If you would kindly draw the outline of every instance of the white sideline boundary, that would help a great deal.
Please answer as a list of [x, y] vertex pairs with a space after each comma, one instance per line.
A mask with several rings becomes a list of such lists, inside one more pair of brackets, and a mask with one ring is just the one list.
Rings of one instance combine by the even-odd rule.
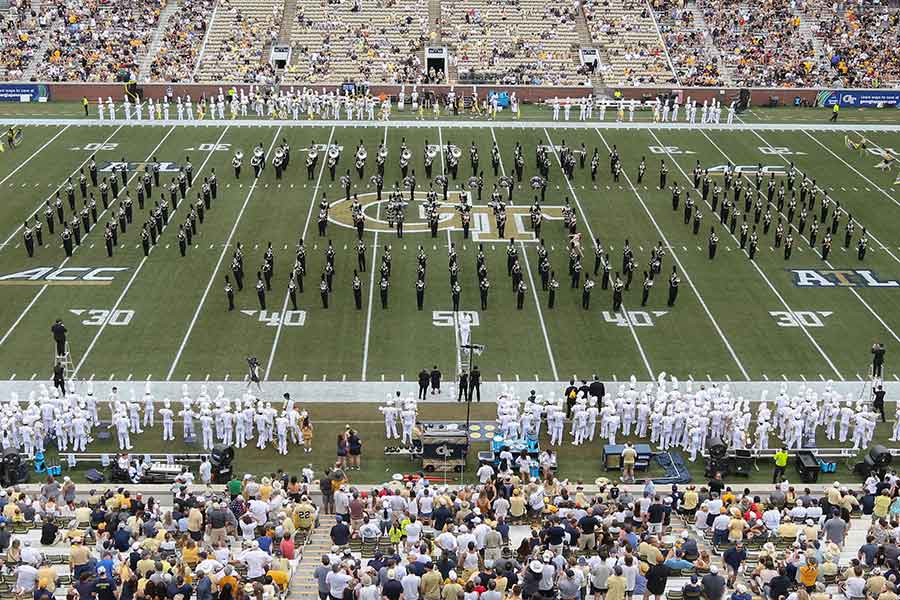
[[560, 121], [528, 120], [509, 121], [441, 120], [352, 121], [328, 119], [316, 120], [259, 119], [213, 120], [171, 120], [141, 121], [120, 119], [112, 120], [103, 120], [87, 118], [24, 118], [8, 117], [0, 119], [0, 125], [50, 125], [84, 127], [112, 126], [157, 127], [163, 126], [206, 127], [265, 127], [286, 128], [291, 127], [402, 128], [420, 129], [449, 128], [483, 128], [532, 130], [545, 128], [553, 129], [588, 130], [596, 129], [699, 131], [746, 131], [879, 132], [900, 133], [900, 124], [871, 124], [865, 123], [849, 124], [809, 123], [761, 123], [705, 124], [598, 121]]

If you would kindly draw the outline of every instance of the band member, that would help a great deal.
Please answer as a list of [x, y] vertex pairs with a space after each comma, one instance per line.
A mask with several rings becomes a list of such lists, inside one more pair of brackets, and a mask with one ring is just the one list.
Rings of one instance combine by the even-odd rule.
[[319, 286], [320, 293], [323, 309], [328, 309], [329, 290], [325, 275], [323, 272]]
[[668, 168], [666, 165], [664, 160], [661, 160], [661, 163], [659, 173], [659, 190], [663, 190], [666, 189], [666, 184], [668, 172]]
[[716, 252], [719, 239], [715, 231], [711, 226], [710, 233], [708, 239], [708, 256], [710, 260], [714, 260]]
[[48, 227], [48, 231], [50, 235], [55, 235], [54, 226], [54, 218], [53, 209], [50, 204], [50, 200], [47, 200], [45, 206], [45, 219]]
[[381, 303], [382, 309], [388, 309], [388, 296], [389, 280], [383, 273], [379, 283]]
[[649, 298], [650, 291], [653, 285], [653, 272], [644, 271], [644, 279], [642, 289], [642, 299], [641, 306], [645, 307]]
[[425, 279], [421, 277], [417, 277], [415, 284], [416, 295], [417, 309], [419, 311], [423, 310], [424, 297], [424, 293], [426, 285]]
[[792, 252], [793, 242], [793, 236], [789, 231], [784, 242], [784, 260], [789, 260], [791, 256]]
[[178, 240], [180, 253], [182, 257], [186, 257], [187, 241], [186, 236], [184, 230], [184, 225], [180, 225], [177, 237]]
[[25, 220], [24, 224], [23, 235], [24, 242], [26, 250], [28, 257], [34, 257], [34, 246], [33, 233], [31, 229], [28, 224], [28, 220]]
[[516, 291], [517, 295], [516, 298], [517, 310], [522, 310], [524, 306], [525, 293], [527, 289], [527, 287], [524, 281], [520, 280]]
[[488, 306], [488, 295], [490, 286], [490, 282], [486, 275], [480, 279], [479, 286], [480, 297], [481, 305], [481, 310], [487, 310]]
[[556, 290], [559, 288], [559, 284], [555, 277], [555, 272], [551, 271], [550, 273], [548, 285], [548, 308], [553, 309], [555, 305]]
[[242, 153], [238, 152], [240, 153], [236, 153], [232, 160], [232, 165], [234, 172], [235, 179], [239, 181], [241, 171], [242, 163]]
[[624, 284], [616, 271], [613, 286], [613, 311], [618, 313], [621, 309]]
[[68, 224], [64, 223], [63, 225], [63, 229], [60, 235], [62, 240], [66, 256], [70, 258], [73, 254], [73, 250], [72, 233], [69, 229]]
[[588, 311], [590, 304], [590, 297], [591, 291], [595, 284], [593, 280], [589, 277], [586, 277], [584, 283], [583, 287], [582, 300], [582, 308]]
[[362, 308], [361, 285], [361, 281], [356, 270], [354, 270], [353, 278], [352, 283], [352, 288], [355, 304], [357, 310], [361, 310]]
[[868, 241], [867, 236], [867, 231], [864, 226], [862, 229], [860, 238], [857, 243], [857, 250], [858, 260], [860, 261], [864, 260], [867, 248]]
[[748, 254], [750, 259], [753, 260], [758, 250], [758, 235], [755, 224], [753, 230], [750, 236], [749, 245], [749, 249]]
[[144, 255], [146, 258], [149, 254], [150, 244], [150, 237], [147, 224], [146, 223], [142, 226], [141, 233], [141, 241]]
[[266, 286], [262, 278], [262, 274], [259, 270], [257, 273], [257, 279], [256, 288], [259, 304], [261, 310], [266, 310]]
[[678, 292], [678, 287], [680, 280], [677, 274], [676, 266], [673, 265], [672, 273], [669, 279], [669, 285], [667, 305], [670, 307], [674, 306], [677, 298]]
[[107, 252], [107, 255], [110, 259], [113, 255], [113, 247], [114, 243], [113, 238], [113, 233], [109, 226], [106, 226], [104, 233], [104, 239]]
[[226, 274], [224, 289], [228, 303], [228, 311], [232, 311], [235, 309], [234, 298], [234, 290], [232, 286], [231, 282], [228, 276]]
[[822, 246], [821, 252], [823, 261], [827, 261], [829, 256], [832, 244], [832, 239], [830, 233], [826, 231], [823, 241]]

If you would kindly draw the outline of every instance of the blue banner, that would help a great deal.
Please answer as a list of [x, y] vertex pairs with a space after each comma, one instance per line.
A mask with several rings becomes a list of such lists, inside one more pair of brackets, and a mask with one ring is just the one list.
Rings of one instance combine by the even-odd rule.
[[0, 102], [22, 102], [20, 101], [37, 102], [40, 97], [49, 100], [49, 86], [41, 84], [30, 84], [0, 83]]
[[830, 108], [839, 103], [841, 107], [861, 107], [898, 106], [900, 102], [900, 90], [874, 90], [838, 90], [820, 91], [817, 96], [817, 106]]

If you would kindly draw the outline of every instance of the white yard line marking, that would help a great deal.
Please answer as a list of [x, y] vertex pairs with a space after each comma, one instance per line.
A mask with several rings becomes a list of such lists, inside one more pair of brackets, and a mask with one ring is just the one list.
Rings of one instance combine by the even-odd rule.
[[[786, 310], [793, 314], [792, 310], [785, 299], [755, 261], [756, 260], [747, 260], [767, 285]], [[812, 344], [829, 365], [842, 382], [844, 378], [831, 360], [803, 323], [798, 320], [798, 324], [803, 332]], [[679, 162], [665, 149], [669, 159], [677, 168], [689, 185], [691, 184], [691, 179], [681, 166]], [[647, 129], [658, 145], [663, 143], [651, 129]], [[739, 243], [737, 237], [729, 233], [736, 243]], [[710, 202], [705, 202], [711, 208]], [[747, 251], [741, 251], [748, 256]], [[705, 137], [705, 132], [701, 132]], [[722, 229], [727, 232], [727, 228]]]
[[[45, 206], [46, 201], [53, 199], [56, 191], [62, 188], [62, 185], [55, 187], [53, 193], [49, 194], [30, 214], [28, 218], [31, 218], [38, 214], [41, 209]], [[19, 224], [15, 230], [3, 243], [0, 247], [6, 247], [12, 239], [19, 234], [24, 226], [24, 224]], [[72, 176], [76, 173], [89, 161], [91, 156], [95, 154], [95, 152], [90, 152], [83, 162], [78, 165], [68, 176]], [[122, 129], [121, 125], [109, 135], [103, 143], [106, 143]]]
[[[750, 380], [749, 374], [736, 354], [730, 342], [713, 315], [693, 282], [689, 272], [684, 267], [667, 238], [625, 170], [623, 168], [622, 173], [645, 212], [664, 243], [670, 250], [673, 260], [677, 263], [680, 273], [688, 283], [728, 351], [746, 380]], [[607, 150], [612, 150], [598, 128], [596, 131]]]
[[[283, 327], [284, 320], [290, 296], [289, 288], [285, 294], [281, 312], [269, 357], [267, 363], [264, 375], [264, 380], [269, 380], [271, 370]], [[310, 206], [307, 215], [301, 237], [305, 240], [312, 213], [317, 200], [319, 188], [327, 161], [327, 156], [323, 156], [322, 164], [310, 202]], [[332, 127], [328, 140], [326, 148], [330, 147], [335, 129]]]
[[[4, 336], [0, 340], [0, 346], [2, 346], [35, 304], [48, 288], [49, 284], [44, 284], [11, 326]], [[154, 149], [150, 153], [145, 160], [149, 160], [158, 150], [173, 131], [176, 131], [173, 125], [163, 137]], [[98, 222], [90, 231], [86, 231], [84, 236], [87, 236], [90, 232], [99, 228], [99, 224], [103, 215], [109, 210], [105, 208], [98, 217]], [[67, 257], [59, 264], [58, 268], [64, 267], [72, 257]], [[128, 178], [126, 185], [122, 188], [126, 188], [132, 179], [138, 175], [137, 171]], [[81, 247], [76, 245], [73, 249], [73, 255]], [[83, 236], [82, 241], [84, 246], [84, 238]]]
[[[170, 380], [185, 348], [216, 277], [243, 215], [248, 205], [250, 199], [259, 179], [254, 179], [247, 194], [239, 212], [230, 231], [215, 268], [212, 273], [202, 296], [175, 357], [166, 376], [166, 381]], [[266, 157], [270, 155], [281, 131], [281, 126], [276, 130], [267, 152]]]
[[[130, 288], [136, 280], [145, 264], [148, 260], [150, 255], [157, 246], [152, 246], [148, 252], [147, 256], [143, 256], [113, 306], [110, 310], [110, 314], [114, 314], [119, 308]], [[84, 364], [109, 323], [109, 318], [101, 324], [87, 348], [82, 355], [73, 372], [73, 377], [77, 376], [78, 372]], [[200, 174], [206, 166], [216, 148], [229, 130], [227, 125], [220, 135], [195, 174], [193, 179], [196, 184]], [[163, 230], [167, 229], [169, 224], [175, 216], [176, 211], [172, 210], [167, 221], [164, 225]], [[158, 233], [161, 237], [162, 232]]]
[[[579, 199], [571, 183], [562, 171], [562, 164], [553, 141], [548, 131], [545, 127], [543, 130], [545, 134], [563, 177], [565, 180], [581, 215], [584, 217], [583, 220], [592, 244], [596, 247], [596, 239], [592, 231], [587, 214], [582, 207]], [[649, 376], [651, 380], [656, 379], [646, 354], [628, 314], [627, 308], [623, 301], [621, 307], [622, 315], [631, 333]]]
[[[378, 243], [378, 231], [376, 230], [373, 236], [373, 247], [371, 259], [367, 266], [370, 270], [370, 278], [368, 292], [367, 307], [366, 324], [363, 353], [363, 361], [361, 371], [361, 381], [366, 381], [372, 317], [374, 290], [375, 272], [378, 267], [377, 263]], [[388, 129], [386, 126], [383, 139], [385, 147], [387, 149], [387, 137]], [[376, 219], [380, 219], [380, 202], [376, 207]]]
[[[529, 283], [537, 311], [540, 324], [553, 376], [555, 381], [559, 380], [557, 368], [551, 344], [549, 338], [542, 310], [541, 302], [537, 292], [536, 286], [530, 266], [527, 249], [524, 243], [520, 241], [520, 246], [524, 260], [529, 279]], [[502, 158], [502, 152], [501, 150], [499, 167], [504, 177], [506, 173]], [[493, 127], [490, 130], [494, 142], [499, 146]]]
[[[859, 301], [869, 312], [888, 332], [896, 341], [900, 342], [900, 338], [894, 331], [882, 318], [862, 297], [853, 287], [846, 287], [852, 295], [854, 295]], [[727, 160], [732, 161], [724, 152], [705, 132], [701, 132], [709, 141]], [[808, 238], [800, 234], [799, 229], [791, 223], [788, 227], [797, 231], [800, 239], [804, 240], [808, 243]], [[813, 253], [822, 258], [821, 252], [816, 247], [810, 247]], [[772, 146], [762, 137], [756, 134], [762, 142], [771, 148]], [[822, 261], [831, 269], [835, 269], [829, 260]], [[744, 179], [750, 182], [750, 177], [743, 175]], [[786, 162], [790, 162], [782, 156], [781, 157]], [[802, 250], [801, 246], [798, 250]]]
[[[454, 313], [454, 322], [453, 326], [454, 332], [454, 344], [456, 364], [456, 376], [458, 377], [462, 371], [462, 350], [460, 346], [459, 315]], [[441, 159], [442, 173], [446, 177], [446, 169], [444, 153], [444, 148], [442, 136], [442, 129], [438, 126], [439, 148], [438, 153]], [[452, 242], [452, 238], [450, 228], [447, 228], [447, 245], [448, 253]], [[470, 370], [473, 365], [469, 365]], [[434, 248], [437, 249], [435, 244]]]

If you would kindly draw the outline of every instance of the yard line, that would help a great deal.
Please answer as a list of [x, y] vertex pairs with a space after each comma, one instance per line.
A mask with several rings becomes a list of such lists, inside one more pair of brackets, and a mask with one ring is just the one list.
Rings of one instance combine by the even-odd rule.
[[[458, 314], [454, 314], [454, 341], [456, 365], [456, 376], [459, 377], [462, 372], [462, 361], [460, 343]], [[438, 126], [439, 145], [439, 149], [438, 153], [441, 159], [442, 175], [446, 176], [446, 168], [442, 135], [442, 129]], [[448, 246], [447, 244], [448, 252], [452, 242], [450, 227], [448, 227], [447, 232]], [[458, 386], [458, 379], [455, 384]], [[473, 365], [469, 365], [470, 370]]]
[[[555, 381], [559, 381], [558, 373], [553, 353], [543, 315], [540, 299], [537, 293], [535, 282], [530, 267], [527, 251], [524, 242], [519, 241], [525, 263], [526, 270], [529, 277], [529, 281], [538, 315], [541, 328], [553, 376]], [[502, 158], [502, 152], [501, 150], [499, 166], [504, 177], [506, 173]], [[493, 127], [490, 128], [493, 141], [499, 146]]]
[[0, 181], [0, 185], [1, 185], [11, 178], [16, 173], [25, 166], [34, 158], [68, 129], [72, 125], [65, 125], [57, 134], [52, 137], [36, 150], [27, 158], [23, 161], [10, 173]]
[[[45, 205], [46, 201], [53, 199], [56, 192], [63, 186], [57, 186], [52, 193], [33, 210], [28, 217], [29, 219], [35, 216]], [[19, 224], [15, 230], [3, 243], [0, 248], [5, 248], [13, 238], [19, 234], [24, 226], [24, 224]], [[85, 160], [71, 172], [69, 176], [72, 176], [80, 170], [90, 159], [95, 153], [91, 152]], [[103, 144], [107, 143], [117, 133], [122, 129], [123, 125], [121, 125], [116, 129], [104, 140]]]
[[[366, 326], [363, 353], [363, 361], [361, 373], [361, 380], [366, 382], [368, 356], [371, 327], [375, 274], [378, 249], [378, 230], [376, 229], [373, 236], [373, 249], [370, 264], [370, 281], [368, 291]], [[388, 129], [386, 125], [383, 139], [384, 147], [387, 148], [387, 135]], [[376, 207], [376, 220], [380, 218], [380, 202]]]
[[[640, 194], [636, 189], [626, 171], [623, 169], [623, 175], [655, 228], [665, 244], [670, 250], [673, 259], [677, 264], [680, 271], [683, 275], [699, 301], [703, 309], [731, 355], [736, 364], [746, 380], [750, 380], [749, 374], [736, 354], [729, 341], [703, 299], [699, 291], [694, 284], [688, 272], [684, 267], [677, 255], [673, 246], [671, 245], [646, 204]], [[601, 140], [608, 151], [612, 150], [599, 129], [595, 129]]]
[[[221, 252], [215, 268], [211, 274], [210, 278], [175, 357], [169, 370], [166, 377], [166, 381], [170, 381], [173, 373], [177, 365], [189, 339], [207, 297], [225, 256], [254, 190], [255, 190], [259, 179], [255, 178], [252, 183]], [[265, 157], [270, 155], [281, 131], [282, 127], [279, 126], [276, 130]]]
[[[622, 315], [630, 331], [638, 349], [651, 380], [655, 379], [654, 373], [628, 313], [627, 308], [623, 302], [621, 306], [622, 311]], [[591, 241], [596, 249], [597, 244], [596, 239], [593, 233], [586, 213], [583, 209], [574, 188], [563, 172], [563, 177], [566, 182], [581, 215], [584, 216], [584, 223]], [[561, 160], [558, 154], [553, 141], [547, 129], [543, 128], [545, 134], [555, 158], [562, 171], [562, 165]]]
[[[310, 202], [310, 205], [302, 233], [301, 238], [305, 239], [313, 210], [318, 196], [318, 191], [327, 161], [328, 151], [336, 128], [332, 127], [323, 157], [322, 164]], [[289, 288], [286, 292], [281, 313], [269, 358], [267, 364], [264, 376], [264, 380], [268, 380], [279, 341], [290, 296]]]
[[[48, 284], [44, 284], [22, 312], [6, 333], [0, 340], [0, 347], [4, 344], [15, 329], [36, 303], [38, 299], [42, 296], [49, 286]], [[149, 160], [157, 151], [169, 136], [175, 129], [175, 126], [172, 126], [145, 160]], [[104, 209], [98, 216], [97, 222], [91, 230], [85, 232], [82, 238], [82, 243], [89, 233], [99, 228], [99, 224], [103, 216], [110, 209]], [[65, 266], [72, 257], [66, 257], [57, 268], [61, 268]], [[133, 178], [137, 176], [138, 172], [136, 171], [128, 180], [126, 184], [123, 188], [127, 188]], [[73, 249], [73, 255], [81, 247], [76, 245]]]
[[[840, 380], [844, 381], [844, 378], [832, 361], [811, 334], [803, 323], [798, 319], [798, 325], [809, 340], [824, 359]], [[784, 298], [772, 283], [756, 262], [757, 261], [748, 259], [748, 261], [762, 278], [769, 288], [787, 311], [793, 314], [792, 310]], [[691, 179], [678, 162], [664, 146], [665, 153], [683, 176], [690, 185]], [[653, 129], [649, 128], [647, 130], [660, 146], [663, 142], [657, 137]], [[735, 235], [728, 233], [739, 244], [738, 240]], [[705, 204], [711, 208], [710, 202], [704, 201]], [[746, 250], [740, 251], [749, 257]]]
[[[149, 255], [158, 246], [152, 246], [148, 252], [148, 255], [143, 257], [130, 278], [110, 311], [111, 315], [115, 313], [119, 308], [126, 295], [130, 288], [136, 280], [143, 267], [149, 259]], [[100, 326], [87, 348], [82, 355], [73, 372], [73, 377], [75, 377], [91, 352], [102, 334], [109, 323], [109, 318]], [[230, 126], [226, 126], [217, 140], [208, 153], [207, 156], [194, 175], [193, 180], [196, 182], [200, 174], [206, 166], [216, 148], [229, 130]], [[169, 217], [163, 228], [164, 231], [175, 216], [176, 210], [170, 212]]]
[[[900, 338], [886, 322], [881, 317], [862, 297], [853, 287], [846, 287], [859, 301], [875, 318], [888, 332], [896, 341], [900, 342]], [[718, 151], [731, 163], [731, 160], [724, 152], [705, 132], [701, 132]], [[797, 231], [799, 237], [808, 243], [808, 239], [804, 236], [800, 234], [799, 229], [791, 223], [789, 228]], [[815, 247], [811, 247], [812, 252], [822, 259], [820, 251]], [[834, 269], [830, 261], [825, 260], [824, 262], [829, 268]], [[751, 179], [746, 175], [742, 175], [749, 183]], [[760, 140], [769, 145], [761, 136]], [[782, 159], [786, 161], [783, 156]]]

